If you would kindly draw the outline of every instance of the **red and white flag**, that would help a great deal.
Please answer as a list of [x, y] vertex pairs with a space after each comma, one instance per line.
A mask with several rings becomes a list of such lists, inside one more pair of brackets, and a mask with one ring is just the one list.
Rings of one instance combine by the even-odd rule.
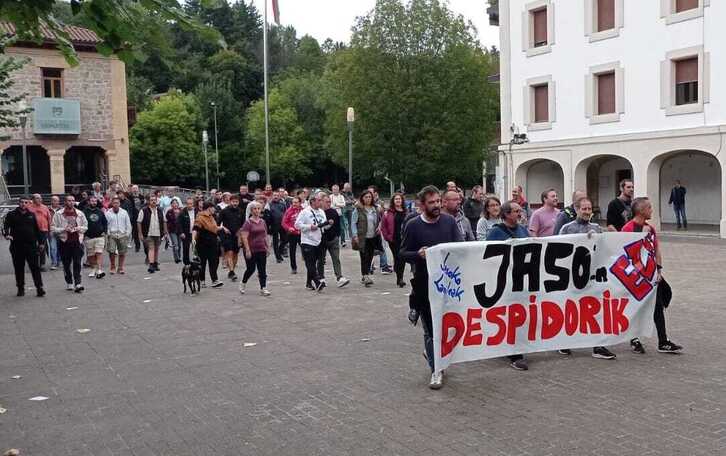
[[280, 17], [278, 0], [272, 0], [273, 15], [275, 23], [280, 26]]

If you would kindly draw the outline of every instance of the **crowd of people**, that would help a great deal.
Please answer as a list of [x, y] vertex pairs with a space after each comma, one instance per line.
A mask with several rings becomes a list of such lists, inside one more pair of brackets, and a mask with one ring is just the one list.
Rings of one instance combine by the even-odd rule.
[[[424, 187], [412, 202], [402, 193], [394, 193], [387, 202], [381, 199], [374, 185], [354, 195], [349, 184], [331, 186], [330, 191], [302, 188], [289, 194], [286, 189], [267, 186], [250, 191], [245, 184], [235, 193], [213, 190], [206, 194], [200, 191], [183, 199], [166, 187], [145, 195], [134, 185], [122, 190], [113, 182], [105, 192], [95, 183], [91, 192], [75, 192], [62, 198], [53, 195], [50, 206], [44, 205], [40, 194], [21, 198], [19, 207], [6, 216], [2, 234], [9, 239], [19, 297], [25, 294], [25, 264], [30, 270], [38, 296], [45, 296], [41, 273], [49, 260], [51, 271], [62, 266], [67, 290], [83, 292], [81, 272], [84, 265], [90, 269], [89, 278], [104, 279], [104, 254], [108, 255], [109, 274], [125, 274], [125, 261], [129, 248], [144, 252], [148, 274], [159, 271], [159, 249], [171, 247], [174, 262], [188, 265], [197, 260], [201, 267], [201, 287], [219, 288], [225, 284], [219, 277], [219, 263], [227, 270], [227, 281], [238, 282], [239, 293], [246, 294], [248, 282], [256, 272], [261, 296], [271, 296], [267, 283], [267, 262], [272, 256], [277, 263], [289, 262], [291, 275], [298, 273], [297, 252], [299, 247], [306, 271], [305, 288], [321, 293], [327, 286], [324, 267], [329, 256], [333, 266], [335, 286], [342, 288], [351, 282], [343, 273], [339, 252], [348, 245], [360, 255], [360, 283], [367, 288], [374, 285], [373, 275], [378, 268], [383, 275], [395, 273], [396, 285], [406, 288], [405, 265], [410, 263], [412, 273], [408, 320], [414, 325], [421, 321], [424, 333], [425, 356], [432, 373], [429, 386], [436, 390], [443, 385], [443, 372], [434, 372], [433, 337], [425, 250], [441, 243], [600, 233], [604, 228], [593, 220], [593, 204], [585, 192], [578, 190], [572, 196], [572, 204], [561, 210], [556, 190], [545, 189], [534, 211], [520, 186], [514, 187], [510, 199], [503, 201], [496, 195], [485, 192], [480, 185], [472, 188], [468, 197], [453, 181], [442, 192], [433, 186]], [[658, 266], [658, 282], [662, 277], [662, 259], [655, 228], [647, 222], [653, 214], [649, 198], [635, 198], [632, 179], [620, 182], [620, 195], [608, 204], [605, 231], [648, 232], [655, 246]], [[663, 305], [657, 301], [654, 318], [658, 335], [658, 352], [677, 353], [683, 348], [667, 338]], [[509, 356], [511, 366], [519, 371], [529, 369], [524, 355]], [[612, 360], [617, 356], [605, 347], [594, 347], [592, 357]], [[633, 339], [630, 344], [634, 353], [646, 353], [641, 340]], [[236, 271], [241, 251], [246, 267], [240, 281]], [[571, 355], [569, 350], [559, 350], [563, 356]]]

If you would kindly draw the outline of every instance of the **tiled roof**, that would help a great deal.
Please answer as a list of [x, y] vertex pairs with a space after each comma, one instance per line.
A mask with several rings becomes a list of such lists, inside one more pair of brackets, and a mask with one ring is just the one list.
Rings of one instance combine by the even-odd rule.
[[[94, 45], [102, 42], [100, 38], [91, 30], [75, 26], [65, 26], [64, 29], [68, 34], [72, 43], [78, 45]], [[14, 35], [16, 30], [14, 24], [10, 23], [11, 22], [0, 21], [0, 34], [12, 36]], [[47, 42], [51, 42], [55, 41], [55, 33], [47, 26], [43, 24], [40, 27], [43, 37]]]

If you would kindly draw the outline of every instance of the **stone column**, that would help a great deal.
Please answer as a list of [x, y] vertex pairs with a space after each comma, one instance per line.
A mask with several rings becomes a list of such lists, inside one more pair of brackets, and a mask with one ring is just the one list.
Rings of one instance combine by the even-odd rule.
[[65, 194], [65, 180], [64, 161], [65, 149], [56, 149], [54, 150], [47, 150], [47, 154], [50, 162], [50, 174], [51, 192], [55, 194]]

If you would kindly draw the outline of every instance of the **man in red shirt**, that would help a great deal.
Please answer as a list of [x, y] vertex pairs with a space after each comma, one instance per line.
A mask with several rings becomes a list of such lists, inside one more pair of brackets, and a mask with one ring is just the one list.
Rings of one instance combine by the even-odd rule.
[[27, 209], [35, 215], [38, 227], [41, 235], [41, 239], [39, 242], [39, 265], [42, 272], [45, 272], [46, 257], [48, 252], [48, 243], [50, 227], [52, 220], [52, 215], [48, 207], [43, 204], [41, 194], [32, 194], [32, 204], [29, 205]]
[[[648, 232], [646, 239], [649, 239], [654, 247], [657, 266], [656, 283], [661, 281], [662, 277], [662, 258], [656, 231], [647, 221], [652, 217], [652, 205], [647, 196], [633, 199], [631, 206], [633, 217], [630, 221], [623, 226], [622, 232]], [[658, 351], [664, 353], [677, 353], [681, 351], [683, 347], [671, 342], [667, 337], [664, 310], [663, 304], [660, 300], [656, 299], [654, 319], [658, 337]], [[631, 345], [633, 352], [641, 354], [645, 353], [644, 345], [636, 338], [631, 340]]]

